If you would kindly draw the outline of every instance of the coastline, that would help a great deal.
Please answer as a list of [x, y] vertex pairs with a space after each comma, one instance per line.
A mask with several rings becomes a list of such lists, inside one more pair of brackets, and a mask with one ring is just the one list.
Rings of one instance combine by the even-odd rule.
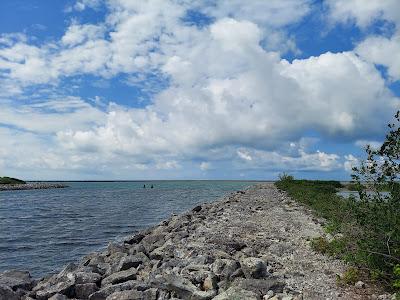
[[33, 280], [27, 272], [0, 272], [0, 297], [6, 295], [4, 299], [89, 299], [93, 300], [134, 299], [278, 299], [368, 299], [365, 294], [360, 294], [352, 288], [345, 289], [336, 286], [336, 274], [341, 274], [346, 268], [342, 262], [324, 256], [312, 251], [308, 241], [313, 237], [324, 235], [320, 220], [316, 220], [307, 209], [299, 205], [270, 183], [255, 184], [246, 190], [230, 194], [214, 202], [197, 206], [190, 211], [168, 219], [155, 226], [126, 238], [122, 244], [110, 243], [106, 250], [89, 254], [76, 263], [69, 264], [60, 273], [48, 276], [38, 281]]
[[68, 186], [62, 183], [58, 183], [40, 182], [28, 182], [24, 184], [0, 184], [0, 191], [7, 191], [26, 190], [45, 189], [64, 188], [68, 187]]

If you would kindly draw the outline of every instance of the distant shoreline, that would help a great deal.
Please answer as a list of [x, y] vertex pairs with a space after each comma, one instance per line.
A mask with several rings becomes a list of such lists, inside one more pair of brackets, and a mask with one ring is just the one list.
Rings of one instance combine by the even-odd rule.
[[64, 188], [68, 187], [67, 185], [60, 183], [55, 183], [57, 182], [52, 183], [38, 182], [28, 182], [24, 184], [0, 184], [0, 191], [7, 191], [28, 190], [47, 189]]

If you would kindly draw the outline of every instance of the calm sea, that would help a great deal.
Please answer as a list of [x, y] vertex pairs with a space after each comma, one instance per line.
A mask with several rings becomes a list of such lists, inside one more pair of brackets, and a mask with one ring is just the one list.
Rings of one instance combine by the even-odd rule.
[[[76, 182], [66, 183], [70, 188], [59, 189], [0, 192], [0, 271], [11, 269], [29, 270], [34, 277], [39, 277], [51, 272], [58, 270], [65, 264], [75, 261], [90, 252], [106, 247], [109, 241], [116, 241], [132, 233], [155, 224], [175, 213], [180, 213], [189, 209], [198, 204], [212, 201], [224, 194], [250, 186], [255, 182], [235, 181], [156, 181], [152, 182]], [[145, 183], [147, 188], [142, 188]], [[154, 188], [150, 189], [152, 183]]]

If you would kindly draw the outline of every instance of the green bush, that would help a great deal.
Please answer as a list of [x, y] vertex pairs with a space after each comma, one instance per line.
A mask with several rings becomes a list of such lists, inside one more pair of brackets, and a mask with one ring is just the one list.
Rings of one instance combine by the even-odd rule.
[[8, 177], [0, 177], [0, 184], [25, 184], [26, 182], [22, 180], [14, 178]]

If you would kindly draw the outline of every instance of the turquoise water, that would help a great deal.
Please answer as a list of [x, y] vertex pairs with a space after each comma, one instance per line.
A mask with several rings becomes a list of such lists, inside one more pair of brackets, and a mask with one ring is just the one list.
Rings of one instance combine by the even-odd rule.
[[[88, 253], [105, 247], [109, 241], [119, 240], [127, 235], [155, 224], [175, 213], [180, 213], [189, 209], [198, 204], [212, 201], [230, 192], [246, 188], [255, 183], [246, 181], [154, 181], [152, 182], [76, 182], [66, 183], [70, 188], [59, 189], [0, 192], [0, 271], [11, 269], [19, 269], [28, 270], [36, 277], [58, 270], [67, 263], [75, 261]], [[149, 188], [152, 183], [154, 189]], [[142, 188], [145, 183], [147, 188]]]

